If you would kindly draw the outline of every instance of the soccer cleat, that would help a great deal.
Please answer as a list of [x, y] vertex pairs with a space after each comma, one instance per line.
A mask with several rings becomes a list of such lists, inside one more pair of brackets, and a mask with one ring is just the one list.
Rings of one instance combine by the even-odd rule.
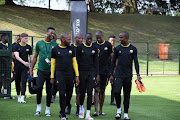
[[146, 90], [146, 89], [144, 85], [144, 82], [143, 84], [141, 80], [140, 82], [139, 80], [141, 89], [144, 93]]
[[83, 119], [84, 117], [84, 112], [80, 112], [82, 113], [79, 113], [79, 118]]
[[132, 120], [128, 117], [125, 117], [124, 120]]
[[116, 119], [120, 119], [121, 118], [121, 114], [120, 113], [116, 113], [115, 117]]
[[137, 90], [140, 92], [142, 92], [141, 88], [141, 84], [140, 84], [139, 80], [135, 80]]
[[37, 116], [40, 116], [41, 112], [40, 111], [35, 111], [37, 112], [33, 115]]
[[49, 117], [51, 116], [50, 112], [45, 112], [45, 114], [48, 118]]
[[76, 116], [80, 115], [78, 114], [80, 113], [76, 111]]
[[90, 116], [89, 116], [84, 119], [88, 120], [95, 120]]
[[99, 113], [95, 112], [91, 115], [94, 116], [98, 116], [98, 114]]
[[61, 117], [61, 120], [67, 120], [67, 118], [65, 117]]
[[117, 105], [113, 102], [112, 102], [109, 104], [115, 106]]

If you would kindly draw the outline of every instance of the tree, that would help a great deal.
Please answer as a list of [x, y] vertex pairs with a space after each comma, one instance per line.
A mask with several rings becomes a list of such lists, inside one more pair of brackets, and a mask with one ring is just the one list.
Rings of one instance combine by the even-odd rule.
[[14, 0], [5, 0], [5, 5], [17, 5], [12, 1]]
[[132, 13], [130, 14], [138, 13], [137, 4], [137, 0], [122, 0], [124, 1], [124, 5], [123, 6], [124, 10], [123, 13], [127, 14]]

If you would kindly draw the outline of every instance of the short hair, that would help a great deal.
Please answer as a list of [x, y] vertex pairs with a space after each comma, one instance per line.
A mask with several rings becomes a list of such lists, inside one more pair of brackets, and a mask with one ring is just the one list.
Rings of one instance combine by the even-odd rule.
[[20, 37], [28, 37], [28, 34], [24, 33], [20, 34]]
[[92, 33], [87, 33], [86, 36], [89, 35], [93, 37]]
[[1, 38], [5, 38], [3, 37], [8, 36], [8, 34], [6, 33], [2, 33]]
[[97, 31], [96, 32], [97, 35], [99, 33], [103, 35], [103, 32], [101, 30], [99, 30]]
[[51, 30], [55, 30], [56, 29], [52, 27], [48, 27], [47, 29], [47, 33], [51, 28]]
[[80, 36], [84, 36], [81, 34], [77, 34], [76, 36], [75, 34], [75, 39]]
[[124, 31], [120, 33], [124, 33], [129, 40], [129, 33], [127, 31]]
[[116, 38], [115, 35], [110, 35], [109, 38]]
[[66, 36], [70, 34], [64, 33], [60, 35], [60, 40], [64, 39], [65, 35]]

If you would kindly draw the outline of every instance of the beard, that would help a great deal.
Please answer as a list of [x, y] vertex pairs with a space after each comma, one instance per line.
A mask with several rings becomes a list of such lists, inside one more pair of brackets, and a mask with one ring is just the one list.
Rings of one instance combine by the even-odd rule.
[[70, 44], [69, 43], [65, 41], [64, 44], [65, 46], [69, 46]]

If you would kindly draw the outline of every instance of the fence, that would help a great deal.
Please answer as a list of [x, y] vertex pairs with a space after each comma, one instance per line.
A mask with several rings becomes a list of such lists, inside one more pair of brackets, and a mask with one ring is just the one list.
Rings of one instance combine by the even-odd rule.
[[[161, 55], [164, 55], [164, 53], [159, 53], [159, 43], [153, 42], [129, 42], [133, 45], [138, 49], [138, 56], [139, 60], [140, 70], [141, 75], [179, 75], [180, 73], [180, 43], [167, 43], [169, 44], [168, 49], [168, 59], [159, 59], [160, 54]], [[34, 51], [36, 43], [36, 42], [45, 38], [46, 37], [43, 37], [29, 36], [29, 40], [28, 45], [29, 43], [32, 47]], [[15, 40], [15, 36], [13, 34], [13, 41]], [[135, 71], [133, 66], [133, 74], [135, 74]], [[59, 43], [59, 40], [58, 41]]]

